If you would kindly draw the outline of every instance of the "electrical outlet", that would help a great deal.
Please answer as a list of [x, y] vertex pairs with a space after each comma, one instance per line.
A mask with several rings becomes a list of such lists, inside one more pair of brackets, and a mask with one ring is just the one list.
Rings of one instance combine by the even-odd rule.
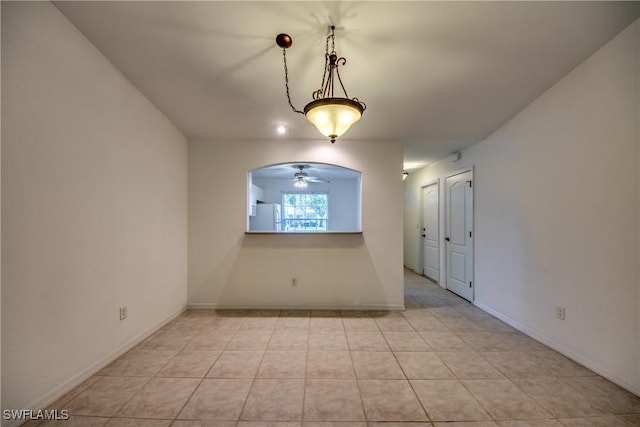
[[561, 320], [565, 320], [565, 307], [556, 306], [556, 317]]
[[296, 279], [295, 277], [291, 279], [291, 285], [292, 287], [296, 287], [297, 285], [297, 277]]
[[126, 319], [127, 317], [127, 307], [125, 306], [123, 306], [119, 308], [120, 318], [121, 321]]

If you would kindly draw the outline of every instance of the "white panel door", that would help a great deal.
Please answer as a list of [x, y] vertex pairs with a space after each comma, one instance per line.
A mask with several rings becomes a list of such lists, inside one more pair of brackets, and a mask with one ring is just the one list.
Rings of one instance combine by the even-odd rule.
[[445, 183], [446, 193], [446, 215], [445, 219], [446, 227], [446, 236], [445, 240], [446, 252], [446, 288], [471, 302], [473, 299], [473, 281], [472, 277], [473, 265], [472, 235], [473, 215], [473, 188], [471, 170], [448, 178]]
[[422, 188], [422, 218], [421, 239], [423, 258], [422, 262], [423, 268], [423, 275], [437, 282], [439, 281], [439, 230], [438, 217], [439, 203], [438, 184], [435, 183]]

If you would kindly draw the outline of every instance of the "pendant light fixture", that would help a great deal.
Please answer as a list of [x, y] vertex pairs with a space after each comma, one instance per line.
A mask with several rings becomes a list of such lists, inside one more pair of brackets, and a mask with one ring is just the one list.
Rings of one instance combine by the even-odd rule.
[[[286, 57], [286, 51], [292, 44], [292, 38], [287, 34], [279, 34], [276, 38], [277, 45], [283, 49], [286, 93], [289, 105], [294, 112], [304, 114], [311, 123], [323, 134], [329, 138], [332, 143], [343, 134], [356, 122], [360, 119], [366, 108], [365, 104], [356, 98], [349, 98], [340, 76], [338, 66], [346, 64], [346, 59], [338, 56], [335, 50], [335, 26], [331, 25], [326, 41], [325, 54], [325, 65], [320, 89], [313, 93], [313, 100], [304, 107], [304, 111], [296, 109], [291, 102], [288, 83], [288, 73]], [[336, 79], [344, 93], [344, 97], [335, 96], [334, 89]], [[328, 50], [331, 42], [331, 51]]]

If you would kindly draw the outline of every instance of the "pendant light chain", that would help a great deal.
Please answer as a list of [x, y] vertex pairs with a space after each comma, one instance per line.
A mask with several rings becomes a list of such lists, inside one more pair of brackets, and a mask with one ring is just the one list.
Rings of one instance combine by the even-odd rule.
[[321, 96], [323, 88], [325, 88], [325, 83], [326, 77], [329, 72], [329, 63], [328, 65], [329, 57], [329, 39], [332, 39], [332, 49], [335, 54], [335, 37], [332, 29], [336, 27], [330, 26], [331, 32], [326, 38], [325, 53], [325, 61], [323, 74], [320, 89], [312, 94], [313, 99], [319, 99]]
[[326, 49], [328, 54], [328, 39], [331, 38], [332, 46], [332, 54], [335, 54], [335, 36], [334, 29], [335, 31], [335, 26], [331, 25], [333, 26], [330, 26], [330, 34], [327, 39], [327, 45]]
[[305, 114], [303, 111], [296, 109], [292, 103], [290, 95], [289, 85], [288, 72], [287, 62], [286, 55], [286, 48], [283, 48], [284, 72], [285, 70], [285, 80], [286, 94], [289, 106], [290, 106], [293, 112], [301, 114]]

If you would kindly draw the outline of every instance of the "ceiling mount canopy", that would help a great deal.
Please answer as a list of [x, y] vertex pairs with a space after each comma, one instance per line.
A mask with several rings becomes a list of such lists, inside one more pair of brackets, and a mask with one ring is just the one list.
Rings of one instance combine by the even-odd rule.
[[[350, 127], [361, 118], [366, 106], [363, 102], [355, 98], [349, 98], [339, 73], [339, 65], [346, 65], [346, 58], [338, 56], [335, 50], [335, 26], [331, 25], [329, 29], [329, 34], [326, 39], [325, 58], [325, 65], [320, 89], [313, 92], [313, 100], [306, 105], [303, 111], [296, 109], [291, 102], [288, 83], [288, 72], [286, 58], [286, 49], [292, 46], [292, 38], [287, 34], [279, 34], [276, 38], [277, 45], [283, 49], [283, 54], [285, 77], [285, 84], [288, 103], [294, 112], [304, 114], [311, 123], [315, 125], [317, 129], [334, 143], [337, 138], [347, 132]], [[345, 97], [336, 96], [334, 89], [337, 80]], [[328, 48], [331, 43], [331, 52]]]

